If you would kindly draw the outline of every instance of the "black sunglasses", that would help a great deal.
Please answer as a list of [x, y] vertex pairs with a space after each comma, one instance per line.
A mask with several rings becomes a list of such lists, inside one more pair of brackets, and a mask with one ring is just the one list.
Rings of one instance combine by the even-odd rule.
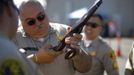
[[87, 26], [91, 26], [89, 27], [95, 28], [99, 26], [101, 26], [96, 23], [89, 22], [85, 25]]
[[[36, 21], [36, 19], [32, 18], [28, 19], [27, 25], [28, 24], [30, 26], [31, 26], [35, 25]], [[39, 15], [37, 18], [38, 21], [43, 21], [45, 19], [45, 15]]]

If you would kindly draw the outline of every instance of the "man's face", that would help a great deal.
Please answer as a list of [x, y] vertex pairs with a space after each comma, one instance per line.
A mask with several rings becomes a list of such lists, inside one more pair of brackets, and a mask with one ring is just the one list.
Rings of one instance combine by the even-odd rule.
[[22, 27], [23, 25], [24, 30], [28, 35], [32, 37], [39, 38], [44, 36], [47, 35], [48, 31], [49, 23], [46, 15], [43, 8], [39, 5], [35, 3], [33, 4], [34, 3], [29, 3], [25, 5], [22, 9], [20, 13], [20, 17], [22, 22]]
[[98, 37], [101, 31], [101, 25], [98, 25], [102, 23], [100, 19], [97, 17], [91, 17], [89, 21], [88, 19], [88, 22], [86, 26], [84, 28], [84, 32], [86, 36], [87, 39], [92, 40], [96, 39], [97, 35]]

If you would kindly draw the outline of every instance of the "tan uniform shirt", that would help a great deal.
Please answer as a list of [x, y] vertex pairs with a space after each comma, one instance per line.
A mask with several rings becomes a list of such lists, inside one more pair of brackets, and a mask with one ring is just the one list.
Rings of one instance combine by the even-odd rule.
[[[56, 46], [58, 43], [60, 38], [64, 37], [60, 35], [65, 35], [65, 34], [67, 27], [68, 26], [58, 24], [56, 23], [50, 23], [51, 27], [49, 28], [49, 32], [47, 36], [47, 37], [42, 38], [37, 40], [35, 40], [26, 36], [25, 36], [23, 31], [19, 31], [18, 33], [15, 41], [19, 48], [30, 47], [35, 47], [39, 48], [43, 45], [48, 44], [53, 44], [51, 45]], [[38, 65], [41, 70], [44, 74], [45, 75], [74, 75], [74, 69], [72, 65], [72, 63], [70, 63], [70, 61], [64, 59], [64, 54], [63, 54], [59, 56], [58, 56], [55, 61], [49, 64], [44, 64]], [[27, 51], [26, 55], [28, 55], [37, 52], [35, 51]]]
[[81, 44], [81, 48], [82, 46], [83, 50], [86, 50], [90, 55], [91, 53], [92, 58], [93, 58], [91, 70], [87, 73], [81, 74], [77, 72], [76, 71], [76, 75], [104, 75], [104, 70], [106, 70], [107, 74], [110, 75], [119, 75], [118, 69], [118, 65], [116, 59], [116, 57], [113, 50], [100, 38], [97, 38], [97, 39], [91, 42], [88, 42], [92, 44], [89, 44], [89, 46], [84, 45], [84, 43], [82, 40]]
[[17, 50], [16, 46], [13, 44], [15, 43], [13, 43], [5, 37], [0, 36], [0, 52], [1, 50], [0, 55], [0, 75], [40, 75], [42, 74], [38, 74], [37, 70], [36, 69], [34, 64], [29, 61], [31, 60], [26, 59], [22, 56], [21, 55]]

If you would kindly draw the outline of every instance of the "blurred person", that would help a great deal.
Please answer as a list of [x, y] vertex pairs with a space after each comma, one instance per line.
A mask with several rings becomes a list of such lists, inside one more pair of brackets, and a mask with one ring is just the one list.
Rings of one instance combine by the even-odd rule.
[[22, 3], [19, 8], [20, 12], [20, 18], [22, 25], [22, 29], [21, 27], [19, 28], [15, 39], [14, 40], [19, 49], [33, 48], [33, 50], [27, 50], [24, 55], [25, 56], [28, 58], [31, 58], [38, 66], [43, 73], [45, 75], [74, 75], [75, 71], [76, 70], [82, 73], [85, 72], [86, 72], [90, 69], [91, 65], [91, 56], [88, 56], [85, 52], [80, 49], [79, 48], [78, 43], [81, 39], [81, 35], [77, 34], [75, 34], [71, 37], [67, 37], [65, 40], [66, 43], [71, 45], [71, 47], [77, 49], [77, 53], [76, 54], [72, 59], [67, 60], [66, 61], [64, 57], [66, 52], [62, 51], [57, 52], [49, 49], [53, 47], [54, 45], [55, 47], [64, 36], [68, 29], [68, 26], [62, 24], [54, 23], [50, 23], [43, 7], [42, 6], [38, 1], [34, 0], [30, 0]]
[[125, 68], [125, 75], [134, 75], [134, 42], [131, 49], [131, 52], [129, 54], [129, 58], [127, 60]]
[[18, 51], [15, 45], [11, 40], [15, 35], [17, 30], [18, 20], [18, 12], [19, 14], [18, 10], [14, 4], [12, 0], [0, 0], [0, 52], [1, 50], [0, 55], [0, 75], [38, 75], [36, 69], [35, 71], [34, 66], [29, 60], [29, 63], [27, 63], [28, 60], [22, 57], [20, 53]]
[[97, 14], [93, 14], [95, 15], [92, 15], [90, 19], [88, 21], [86, 25], [84, 26], [82, 36], [83, 34], [83, 40], [82, 40], [80, 45], [82, 46], [80, 47], [91, 55], [93, 59], [92, 60], [92, 65], [90, 70], [89, 71], [89, 72], [82, 74], [78, 72], [76, 72], [76, 75], [104, 75], [104, 71], [108, 72], [107, 73], [107, 75], [119, 75], [118, 65], [117, 63], [115, 54], [112, 48], [100, 37], [100, 34], [102, 30], [103, 17], [102, 19], [101, 15]]
[[107, 23], [109, 27], [109, 34], [111, 38], [116, 37], [117, 30], [114, 22], [112, 21], [110, 21]]
[[108, 38], [109, 36], [109, 27], [107, 23], [103, 23], [103, 29], [101, 35], [103, 38]]

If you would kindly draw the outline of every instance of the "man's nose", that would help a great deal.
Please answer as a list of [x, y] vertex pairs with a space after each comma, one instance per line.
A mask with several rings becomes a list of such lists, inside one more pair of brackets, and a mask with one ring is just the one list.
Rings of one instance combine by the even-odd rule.
[[90, 26], [87, 27], [88, 31], [89, 30], [93, 28]]
[[36, 19], [36, 24], [38, 27], [41, 23], [41, 22]]
[[39, 30], [40, 28], [41, 30], [42, 26], [40, 20], [39, 22], [38, 20], [36, 24]]

